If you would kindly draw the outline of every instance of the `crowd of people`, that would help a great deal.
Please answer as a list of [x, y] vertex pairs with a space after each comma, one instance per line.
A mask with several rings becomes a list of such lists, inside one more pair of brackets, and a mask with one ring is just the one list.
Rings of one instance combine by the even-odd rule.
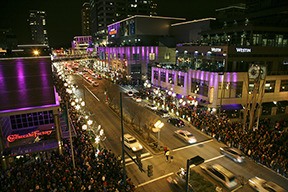
[[[97, 149], [90, 141], [90, 135], [81, 129], [82, 125], [82, 122], [77, 120], [81, 114], [71, 106], [69, 104], [69, 113], [73, 126], [77, 132], [76, 137], [73, 137], [74, 155], [74, 161], [75, 167], [73, 166], [72, 153], [70, 142], [67, 138], [63, 140], [63, 153], [61, 154], [56, 150], [24, 155], [24, 157], [19, 159], [15, 159], [13, 163], [5, 170], [1, 170], [1, 177], [0, 179], [1, 191], [9, 192], [24, 191], [22, 192], [33, 191], [57, 192], [60, 191], [64, 192], [71, 191], [78, 191], [117, 192], [127, 192], [134, 191], [135, 187], [129, 178], [123, 180], [123, 169], [121, 163], [121, 159], [117, 158], [114, 153], [110, 150], [103, 148]], [[67, 94], [63, 81], [55, 77], [55, 85], [58, 93], [61, 97], [61, 108], [64, 109], [66, 101], [69, 101], [69, 94]]]
[[288, 160], [287, 156], [288, 152], [288, 131], [284, 129], [288, 127], [287, 121], [282, 120], [280, 121], [273, 121], [269, 118], [265, 118], [260, 120], [258, 128], [254, 127], [253, 129], [244, 128], [242, 123], [238, 122], [232, 122], [226, 117], [221, 117], [206, 112], [208, 111], [200, 111], [192, 113], [192, 121], [191, 122], [194, 126], [217, 140], [226, 144], [231, 147], [234, 147], [239, 149], [248, 156], [255, 160], [255, 161], [272, 169], [283, 176], [288, 177]]

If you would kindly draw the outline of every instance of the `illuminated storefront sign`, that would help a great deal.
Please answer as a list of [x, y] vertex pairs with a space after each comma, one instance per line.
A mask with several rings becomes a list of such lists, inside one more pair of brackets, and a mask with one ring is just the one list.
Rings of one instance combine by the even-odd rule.
[[220, 48], [216, 48], [212, 47], [211, 50], [213, 52], [221, 52], [223, 50]]
[[115, 35], [117, 34], [117, 30], [116, 29], [112, 29], [109, 31], [109, 35], [112, 35], [110, 36]]
[[38, 130], [36, 131], [22, 135], [17, 134], [13, 134], [8, 136], [7, 139], [8, 142], [14, 142], [15, 140], [27, 138], [31, 137], [35, 137], [36, 138], [38, 136], [46, 135], [50, 135], [52, 132], [52, 130], [44, 131], [40, 131]]
[[236, 48], [236, 52], [247, 53], [248, 52], [252, 52], [251, 48]]

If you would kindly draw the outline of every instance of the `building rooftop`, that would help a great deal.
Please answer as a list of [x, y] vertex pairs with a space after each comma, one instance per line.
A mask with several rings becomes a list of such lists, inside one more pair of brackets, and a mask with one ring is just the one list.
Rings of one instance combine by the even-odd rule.
[[55, 93], [52, 74], [51, 63], [51, 57], [29, 57], [27, 58], [23, 57], [21, 58], [0, 58], [0, 115], [27, 110], [35, 110], [39, 108], [45, 108], [59, 106]]

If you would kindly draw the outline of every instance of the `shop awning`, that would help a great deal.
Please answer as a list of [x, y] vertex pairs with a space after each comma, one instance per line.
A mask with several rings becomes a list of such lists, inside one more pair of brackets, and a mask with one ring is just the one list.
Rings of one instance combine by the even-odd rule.
[[279, 101], [278, 100], [277, 105], [281, 107], [285, 107], [288, 106], [288, 101], [286, 100], [282, 100], [284, 101]]
[[271, 102], [263, 102], [262, 105], [263, 108], [270, 108], [278, 106], [275, 104], [277, 103]]
[[221, 106], [221, 110], [229, 111], [230, 110], [239, 110], [243, 109], [243, 106], [240, 104], [231, 104], [227, 105], [223, 105]]

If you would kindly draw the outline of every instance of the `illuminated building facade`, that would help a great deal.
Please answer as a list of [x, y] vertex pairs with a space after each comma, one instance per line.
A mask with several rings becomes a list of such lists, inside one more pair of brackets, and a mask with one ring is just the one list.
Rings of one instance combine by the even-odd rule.
[[84, 54], [82, 53], [86, 54], [87, 52], [87, 48], [92, 47], [92, 36], [75, 36], [73, 39], [72, 44], [72, 48], [73, 54]]
[[[228, 8], [216, 10], [223, 13], [217, 13], [222, 16], [211, 23], [211, 29], [203, 30], [199, 33], [200, 39], [178, 44], [176, 50], [176, 64], [177, 68], [172, 69], [156, 68], [152, 68], [152, 83], [158, 86], [165, 87], [168, 89], [172, 88], [178, 94], [195, 96], [202, 105], [213, 108], [217, 108], [225, 110], [237, 110], [242, 109], [241, 105], [245, 106], [250, 97], [255, 85], [252, 79], [248, 77], [248, 72], [251, 67], [255, 65], [265, 68], [265, 79], [261, 90], [264, 94], [256, 100], [257, 104], [261, 104], [263, 108], [262, 113], [266, 115], [281, 113], [288, 113], [288, 61], [288, 28], [283, 26], [288, 26], [287, 19], [287, 11], [288, 3], [283, 1], [278, 6], [270, 4], [268, 12], [267, 6], [252, 6], [252, 2], [247, 4], [248, 9], [244, 12], [242, 6], [232, 6]], [[225, 14], [233, 12], [227, 9], [238, 9], [236, 18], [228, 16], [224, 17]]]
[[108, 26], [108, 41], [109, 43], [107, 47], [97, 47], [97, 51], [99, 58], [104, 66], [110, 70], [118, 73], [122, 73], [122, 77], [127, 77], [133, 81], [138, 81], [150, 79], [151, 75], [151, 66], [159, 63], [174, 64], [176, 56], [175, 51], [176, 44], [174, 38], [172, 38], [169, 32], [171, 23], [172, 24], [186, 19], [180, 18], [176, 18], [153, 16], [136, 15], [112, 24]]
[[156, 11], [157, 7], [157, 3], [153, 0], [142, 1], [126, 0], [90, 0], [90, 16], [91, 22], [90, 20], [91, 26], [92, 36], [96, 44], [102, 45], [106, 45], [107, 41], [107, 26], [111, 24], [131, 16], [136, 15], [157, 15]]
[[59, 110], [60, 106], [58, 96], [55, 90], [52, 75], [52, 65], [50, 56], [39, 56], [35, 57], [20, 57], [0, 59], [0, 79], [2, 83], [0, 85], [0, 132], [1, 139], [0, 148], [2, 160], [2, 163], [7, 163], [9, 158], [15, 156], [38, 151], [42, 151], [54, 149], [58, 149], [61, 145], [61, 140], [59, 114]]
[[85, 36], [90, 35], [90, 4], [87, 2], [85, 2], [82, 6], [81, 14], [82, 24], [82, 35]]
[[47, 28], [46, 23], [47, 23], [45, 11], [31, 10], [30, 9], [29, 22], [29, 23], [31, 31], [31, 39], [33, 44], [40, 44], [49, 45], [48, 42]]

